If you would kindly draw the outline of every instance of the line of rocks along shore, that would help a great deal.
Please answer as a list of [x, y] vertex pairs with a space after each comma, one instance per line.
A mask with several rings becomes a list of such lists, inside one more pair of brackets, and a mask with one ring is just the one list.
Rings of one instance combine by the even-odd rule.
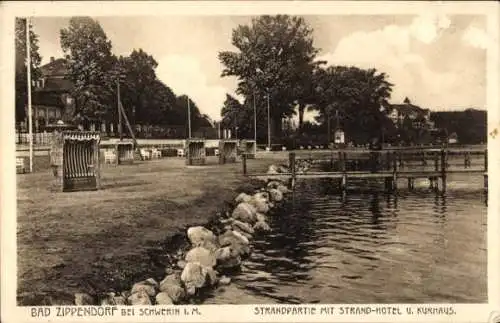
[[[190, 249], [186, 251], [182, 249], [177, 250], [171, 257], [174, 261], [173, 265], [166, 268], [166, 276], [159, 282], [151, 278], [133, 284], [130, 290], [118, 293], [112, 292], [101, 295], [93, 295], [86, 293], [75, 293], [74, 298], [74, 305], [153, 305], [189, 304], [206, 292], [219, 286], [231, 284], [231, 275], [240, 271], [242, 262], [249, 257], [252, 251], [252, 241], [255, 235], [262, 234], [271, 230], [268, 218], [275, 215], [279, 205], [290, 190], [284, 182], [273, 180], [266, 183], [252, 194], [240, 193], [234, 200], [236, 206], [231, 211], [223, 214], [209, 225], [191, 227], [186, 230], [186, 234]], [[269, 174], [289, 172], [285, 166], [270, 165], [268, 169]]]

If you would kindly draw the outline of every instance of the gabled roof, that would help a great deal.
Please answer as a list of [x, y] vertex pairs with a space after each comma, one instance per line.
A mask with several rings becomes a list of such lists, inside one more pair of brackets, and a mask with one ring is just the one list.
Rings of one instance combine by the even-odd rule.
[[411, 104], [389, 104], [388, 107], [389, 111], [391, 111], [395, 109], [401, 113], [402, 114], [407, 115], [413, 113], [422, 114], [420, 113], [425, 113], [429, 110], [428, 109], [424, 109], [418, 106]]
[[59, 58], [52, 61], [51, 62], [40, 67], [41, 72], [43, 76], [64, 76], [68, 74], [68, 71], [67, 60], [63, 58]]

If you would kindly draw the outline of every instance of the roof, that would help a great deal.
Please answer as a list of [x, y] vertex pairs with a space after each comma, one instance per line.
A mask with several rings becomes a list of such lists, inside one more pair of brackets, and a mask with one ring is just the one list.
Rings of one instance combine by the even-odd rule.
[[424, 109], [418, 106], [411, 104], [389, 104], [388, 107], [391, 111], [394, 109], [398, 110], [401, 114], [403, 114], [407, 115], [413, 113], [424, 113], [428, 111], [428, 109]]
[[43, 76], [64, 76], [68, 74], [68, 64], [67, 60], [63, 58], [59, 58], [52, 61], [51, 62], [40, 67], [41, 72]]

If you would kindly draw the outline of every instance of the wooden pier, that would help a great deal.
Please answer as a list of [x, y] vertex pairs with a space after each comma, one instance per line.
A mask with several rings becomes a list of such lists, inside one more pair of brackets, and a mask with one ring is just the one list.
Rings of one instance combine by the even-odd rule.
[[[397, 191], [398, 179], [406, 179], [410, 190], [414, 188], [415, 179], [425, 178], [429, 180], [429, 188], [437, 191], [446, 192], [447, 177], [452, 174], [476, 174], [484, 177], [484, 190], [487, 191], [488, 181], [488, 163], [487, 150], [459, 149], [385, 149], [383, 150], [332, 150], [328, 152], [317, 153], [311, 152], [304, 154], [289, 152], [288, 168], [290, 172], [273, 174], [263, 173], [248, 173], [247, 159], [243, 158], [243, 172], [245, 176], [267, 180], [275, 180], [290, 181], [293, 187], [298, 180], [315, 179], [322, 179], [326, 178], [339, 180], [339, 190], [346, 192], [349, 179], [384, 179], [384, 187], [386, 191]], [[319, 164], [328, 165], [334, 171], [301, 171], [297, 166], [301, 160], [309, 165], [315, 165]], [[480, 165], [472, 163], [472, 156], [481, 161]]]

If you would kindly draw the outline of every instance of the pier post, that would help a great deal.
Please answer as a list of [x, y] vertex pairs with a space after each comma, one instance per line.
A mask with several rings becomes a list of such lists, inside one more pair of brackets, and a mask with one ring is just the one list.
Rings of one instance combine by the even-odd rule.
[[295, 185], [296, 181], [296, 168], [295, 166], [296, 156], [295, 152], [290, 152], [289, 155], [289, 165], [292, 178], [292, 189]]
[[487, 148], [484, 152], [484, 171], [487, 172], [488, 170], [488, 153]]
[[484, 191], [486, 195], [486, 199], [487, 199], [488, 187], [488, 152], [486, 149], [484, 152], [484, 172], [483, 176], [484, 184]]
[[243, 152], [242, 155], [242, 159], [243, 175], [245, 175], [246, 177], [247, 173], [247, 160], [246, 156], [247, 157], [245, 152]]
[[397, 189], [398, 171], [398, 154], [395, 150], [393, 153], [393, 161], [392, 159], [393, 165], [393, 172], [392, 187], [392, 191], [396, 191]]
[[347, 186], [347, 176], [345, 173], [342, 175], [340, 188], [343, 195], [344, 194], [345, 194]]
[[442, 192], [445, 192], [446, 190], [446, 169], [447, 165], [446, 156], [446, 151], [443, 149], [441, 149], [441, 178], [442, 188]]
[[414, 188], [414, 178], [409, 177], [408, 180], [408, 190], [413, 190]]
[[345, 172], [346, 172], [346, 165], [345, 160], [346, 154], [343, 152], [339, 152], [340, 170], [343, 173], [342, 176], [340, 184], [340, 189], [343, 195], [345, 193], [347, 185], [347, 176]]

